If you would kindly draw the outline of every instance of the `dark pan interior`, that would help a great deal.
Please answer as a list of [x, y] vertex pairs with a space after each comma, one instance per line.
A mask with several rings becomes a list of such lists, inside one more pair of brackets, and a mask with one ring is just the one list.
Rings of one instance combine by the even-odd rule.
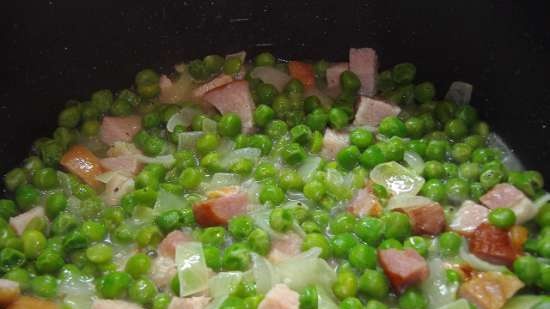
[[145, 4], [125, 3], [118, 1], [51, 1], [12, 1], [3, 4], [2, 40], [5, 53], [1, 60], [4, 79], [0, 84], [2, 120], [0, 124], [0, 172], [5, 172], [26, 157], [33, 139], [51, 134], [56, 125], [56, 116], [67, 99], [87, 99], [92, 91], [102, 88], [119, 89], [129, 86], [135, 73], [142, 68], [152, 67], [168, 73], [174, 63], [211, 53], [226, 53], [246, 49], [251, 55], [267, 49], [282, 58], [344, 60], [349, 47], [371, 46], [377, 49], [384, 67], [403, 61], [409, 61], [418, 65], [419, 79], [435, 81], [442, 95], [452, 80], [465, 80], [475, 85], [473, 104], [498, 133], [502, 135], [517, 152], [528, 168], [540, 170], [550, 178], [550, 86], [550, 21], [545, 1], [384, 1], [229, 1], [149, 1]]

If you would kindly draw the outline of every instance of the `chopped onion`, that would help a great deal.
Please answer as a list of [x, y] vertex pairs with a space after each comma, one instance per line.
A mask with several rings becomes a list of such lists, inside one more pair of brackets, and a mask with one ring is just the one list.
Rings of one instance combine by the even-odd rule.
[[425, 180], [412, 171], [404, 167], [396, 162], [392, 161], [392, 162], [383, 163], [376, 166], [370, 173], [370, 177], [372, 181], [383, 186], [393, 194], [396, 195], [402, 194], [409, 195], [416, 195], [420, 190], [424, 184]]
[[455, 300], [456, 292], [458, 288], [458, 284], [451, 284], [447, 281], [446, 276], [445, 268], [441, 259], [435, 258], [428, 261], [429, 273], [429, 277], [421, 283], [421, 288], [424, 295], [428, 298], [429, 308], [432, 309], [437, 309], [446, 304], [448, 304]]
[[221, 166], [228, 168], [235, 163], [241, 159], [248, 159], [255, 163], [261, 155], [261, 150], [257, 148], [245, 147], [247, 148], [240, 148], [233, 151], [227, 154], [221, 161]]
[[64, 296], [63, 300], [63, 304], [69, 308], [75, 308], [84, 309], [91, 308], [95, 294], [95, 286], [91, 280], [85, 280], [82, 278], [71, 278], [68, 280], [60, 283], [59, 288], [59, 294]]
[[202, 124], [202, 131], [208, 133], [213, 133], [217, 132], [217, 122], [213, 120], [208, 118], [204, 118]]
[[501, 151], [503, 155], [502, 158], [502, 163], [510, 170], [517, 171], [524, 170], [524, 166], [516, 155], [515, 156], [514, 150], [509, 147], [500, 136], [495, 133], [490, 133], [487, 139], [487, 145], [491, 147], [495, 148]]
[[309, 285], [318, 285], [328, 290], [330, 290], [336, 279], [336, 272], [329, 266], [325, 260], [317, 257], [311, 257], [307, 255], [298, 255], [282, 262], [276, 266], [276, 270], [282, 280], [282, 282], [292, 289], [297, 290], [301, 290]]
[[251, 257], [253, 265], [252, 268], [252, 274], [255, 280], [257, 292], [261, 294], [266, 294], [274, 285], [280, 281], [276, 273], [275, 273], [273, 265], [266, 259], [258, 254], [252, 253]]
[[400, 208], [402, 209], [432, 204], [434, 202], [430, 199], [422, 196], [402, 195], [396, 195], [389, 199], [387, 206], [388, 210]]
[[460, 299], [453, 302], [437, 308], [438, 309], [469, 309], [471, 308], [467, 300], [465, 299]]
[[251, 178], [241, 184], [241, 190], [247, 193], [251, 204], [255, 204], [259, 203], [259, 197], [260, 185], [255, 179]]
[[507, 268], [503, 266], [499, 265], [492, 264], [482, 260], [470, 252], [467, 246], [467, 242], [463, 241], [462, 245], [459, 252], [459, 256], [472, 267], [477, 270], [486, 271], [494, 271], [503, 272], [507, 270]]
[[185, 199], [165, 190], [160, 189], [157, 195], [157, 199], [153, 209], [155, 214], [159, 214], [166, 211], [175, 209], [179, 209], [190, 206], [189, 204]]
[[96, 180], [100, 182], [105, 184], [109, 182], [117, 173], [118, 172], [112, 171], [108, 171], [110, 172], [103, 173], [96, 176], [95, 177]]
[[181, 150], [192, 149], [195, 147], [197, 141], [204, 133], [201, 131], [192, 131], [190, 132], [183, 132], [178, 135], [178, 143], [177, 150]]
[[545, 193], [534, 201], [533, 204], [535, 208], [539, 209], [545, 204], [550, 201], [550, 193], [546, 192]]
[[[529, 309], [533, 308], [538, 304], [542, 302], [546, 298], [542, 295], [521, 295], [519, 296], [515, 296], [507, 301], [505, 305], [500, 309]], [[540, 308], [547, 308], [545, 305]], [[454, 308], [448, 308], [451, 309], [456, 309]], [[460, 308], [455, 308], [458, 309]]]
[[305, 182], [309, 182], [317, 169], [320, 167], [322, 160], [320, 157], [316, 156], [309, 156], [304, 162], [298, 169], [297, 172]]
[[264, 208], [260, 208], [248, 214], [253, 220], [256, 226], [257, 226], [265, 231], [273, 238], [280, 238], [284, 235], [280, 233], [279, 233], [272, 229], [270, 224], [269, 222], [269, 218], [271, 211], [272, 210]]
[[227, 139], [223, 139], [220, 144], [216, 150], [223, 158], [235, 148], [235, 142], [234, 142], [231, 140]]
[[253, 78], [257, 78], [261, 80], [265, 83], [271, 84], [276, 87], [278, 91], [282, 91], [291, 78], [289, 75], [275, 68], [267, 66], [261, 66], [253, 69], [250, 74]]
[[205, 259], [201, 242], [186, 242], [176, 246], [175, 262], [178, 272], [178, 276], [180, 284], [180, 296], [184, 297], [206, 290], [208, 287], [208, 278], [209, 272], [205, 262]]
[[148, 157], [144, 155], [136, 155], [137, 160], [143, 163], [152, 164], [152, 163], [156, 164], [160, 164], [166, 167], [170, 167], [175, 163], [175, 159], [173, 155], [166, 155], [154, 157]]
[[184, 126], [182, 127], [186, 128], [191, 125], [193, 117], [199, 113], [200, 112], [196, 109], [192, 108], [182, 108], [179, 112], [174, 114], [168, 121], [166, 127], [169, 132], [173, 132], [175, 127], [179, 125]]
[[208, 280], [209, 297], [217, 298], [229, 295], [234, 289], [241, 281], [243, 277], [243, 272], [233, 271], [235, 272], [220, 272], [215, 275]]
[[318, 295], [318, 305], [317, 309], [338, 309], [340, 308], [336, 303], [330, 292], [325, 288], [321, 286], [316, 286], [317, 291]]
[[212, 191], [220, 188], [239, 185], [241, 183], [241, 179], [238, 174], [228, 173], [215, 173], [209, 182], [202, 184], [204, 191]]
[[418, 175], [422, 175], [425, 165], [424, 161], [420, 155], [415, 152], [409, 151], [405, 151], [404, 156], [404, 160], [411, 169], [415, 171]]

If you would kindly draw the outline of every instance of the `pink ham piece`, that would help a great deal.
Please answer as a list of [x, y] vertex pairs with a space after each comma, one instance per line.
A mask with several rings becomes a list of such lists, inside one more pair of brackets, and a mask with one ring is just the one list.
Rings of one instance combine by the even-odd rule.
[[247, 81], [234, 81], [222, 87], [213, 90], [207, 93], [203, 97], [204, 100], [212, 105], [223, 114], [229, 113], [231, 112], [236, 114], [240, 117], [242, 124], [242, 131], [249, 134], [253, 129], [253, 112], [255, 108], [253, 100], [250, 93], [249, 86]]
[[518, 278], [513, 275], [496, 272], [481, 272], [475, 277], [463, 283], [460, 287], [459, 292], [459, 296], [466, 299], [480, 309], [501, 309], [505, 304], [517, 291], [521, 289], [524, 285]]
[[267, 66], [261, 66], [253, 69], [250, 73], [253, 78], [257, 78], [261, 80], [265, 83], [273, 85], [278, 91], [282, 91], [291, 78], [288, 74], [281, 71], [275, 68]]
[[33, 220], [37, 218], [46, 218], [45, 212], [43, 207], [35, 207], [35, 208], [11, 218], [10, 218], [9, 222], [18, 235], [22, 235], [26, 228], [29, 223]]
[[110, 157], [100, 159], [100, 165], [105, 169], [109, 171], [113, 171], [120, 172], [127, 175], [136, 175], [142, 169], [142, 165], [135, 155], [122, 155], [124, 156]]
[[522, 199], [526, 196], [513, 185], [507, 183], [503, 183], [495, 186], [489, 191], [480, 197], [480, 201], [486, 206], [491, 209], [498, 208], [508, 208], [512, 207]]
[[13, 281], [5, 279], [0, 279], [0, 307], [4, 308], [2, 306], [2, 305], [6, 305], [11, 303], [15, 301], [20, 295], [20, 287], [18, 282]]
[[107, 116], [103, 118], [102, 124], [100, 128], [100, 138], [102, 142], [108, 145], [114, 145], [115, 142], [123, 141], [124, 142], [131, 142], [133, 138], [141, 129], [141, 118], [138, 116], [116, 117], [111, 117]]
[[277, 264], [289, 258], [297, 255], [301, 253], [301, 249], [303, 241], [299, 235], [295, 233], [288, 233], [282, 237], [273, 240], [271, 250], [268, 255], [268, 259], [273, 263]]
[[276, 284], [265, 296], [263, 300], [259, 303], [258, 309], [299, 309], [299, 294], [289, 288], [283, 284]]
[[134, 303], [118, 300], [97, 299], [96, 298], [92, 304], [91, 309], [143, 309], [143, 307]]
[[330, 89], [339, 89], [340, 87], [340, 75], [345, 71], [349, 70], [349, 65], [346, 61], [342, 63], [337, 63], [330, 65], [327, 69], [326, 74], [327, 88]]
[[431, 204], [400, 209], [409, 216], [412, 226], [412, 230], [415, 235], [437, 235], [442, 232], [445, 228], [446, 224], [444, 210], [439, 203], [435, 202]]
[[109, 206], [113, 206], [118, 205], [123, 196], [130, 192], [134, 190], [134, 180], [131, 178], [116, 172], [106, 184], [105, 189], [101, 196], [104, 202]]
[[152, 265], [150, 273], [151, 278], [156, 285], [161, 289], [168, 287], [172, 279], [177, 273], [177, 268], [174, 259], [167, 257], [163, 256], [159, 256], [154, 259]]
[[467, 235], [471, 234], [477, 227], [487, 220], [489, 209], [472, 201], [464, 201], [462, 205], [454, 215], [453, 221], [449, 224], [450, 229], [454, 231], [462, 234]]
[[163, 75], [160, 76], [159, 81], [159, 87], [161, 91], [166, 90], [173, 86], [173, 84], [169, 77], [163, 74]]
[[323, 147], [321, 153], [322, 157], [328, 160], [334, 160], [339, 151], [345, 147], [349, 145], [349, 136], [347, 133], [335, 131], [331, 129], [327, 128], [325, 131], [323, 139]]
[[169, 257], [174, 259], [175, 255], [176, 247], [181, 244], [192, 240], [191, 236], [179, 230], [176, 230], [171, 232], [163, 239], [159, 245], [159, 249], [158, 250], [161, 256]]
[[248, 209], [248, 195], [246, 192], [242, 192], [237, 188], [232, 188], [229, 190], [224, 191], [226, 192], [216, 191], [217, 192], [221, 192], [219, 196], [213, 197], [194, 205], [193, 210], [195, 217], [197, 223], [203, 227], [223, 225], [226, 225], [231, 218], [246, 213]]
[[357, 192], [348, 205], [347, 210], [351, 213], [359, 217], [370, 216], [379, 216], [382, 212], [382, 207], [379, 202], [376, 196], [367, 188], [363, 188]]
[[361, 87], [359, 91], [360, 94], [366, 96], [372, 96], [376, 94], [376, 81], [378, 66], [377, 54], [374, 49], [368, 48], [358, 48], [360, 49], [351, 48], [349, 52], [349, 67], [352, 72], [355, 73], [361, 82]]
[[399, 293], [403, 292], [408, 286], [418, 283], [427, 278], [429, 274], [428, 266], [424, 258], [417, 253], [414, 249], [396, 250], [398, 249], [386, 249], [382, 250], [379, 250], [378, 255], [381, 266], [389, 279], [394, 289]]
[[211, 80], [199, 86], [198, 88], [194, 89], [192, 93], [194, 97], [201, 97], [208, 92], [215, 89], [223, 86], [232, 82], [234, 78], [230, 76], [225, 74], [220, 74], [220, 75]]
[[187, 297], [185, 298], [173, 297], [168, 308], [169, 309], [202, 309], [206, 308], [209, 303], [211, 299], [210, 297], [200, 296], [196, 296], [198, 297]]
[[389, 116], [397, 116], [401, 112], [401, 108], [395, 105], [379, 100], [361, 96], [358, 105], [354, 120], [353, 125], [357, 126], [361, 126], [366, 125], [374, 127], [378, 126], [383, 119]]

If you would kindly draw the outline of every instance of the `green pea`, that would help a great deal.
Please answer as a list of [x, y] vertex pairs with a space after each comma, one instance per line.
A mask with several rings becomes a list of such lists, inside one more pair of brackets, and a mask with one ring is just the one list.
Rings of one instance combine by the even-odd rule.
[[366, 309], [387, 309], [389, 308], [388, 305], [385, 304], [377, 300], [369, 300], [366, 305], [365, 308]]
[[360, 89], [361, 85], [361, 83], [359, 79], [356, 74], [348, 70], [346, 70], [340, 74], [340, 84], [342, 88], [343, 91], [351, 93], [355, 93]]
[[272, 105], [275, 99], [279, 94], [279, 93], [276, 87], [270, 84], [265, 83], [261, 83], [256, 86], [255, 90], [256, 98], [257, 103], [265, 105]]
[[430, 161], [425, 162], [425, 166], [423, 172], [423, 176], [427, 179], [439, 179], [443, 178], [445, 171], [441, 162], [432, 160]]
[[459, 173], [458, 167], [456, 164], [449, 162], [445, 162], [444, 164], [443, 162], [444, 173], [444, 177], [448, 179], [453, 178], [457, 178], [458, 176], [458, 171]]
[[48, 218], [53, 219], [58, 216], [61, 212], [65, 210], [67, 206], [67, 199], [63, 193], [57, 192], [49, 196], [46, 200], [46, 205], [45, 210], [48, 217]]
[[115, 116], [126, 116], [132, 113], [133, 109], [131, 104], [126, 101], [120, 99], [116, 99], [113, 103], [110, 109], [111, 114]]
[[377, 262], [377, 256], [376, 249], [368, 245], [362, 244], [357, 244], [349, 251], [348, 258], [351, 265], [361, 271], [368, 268], [373, 270], [376, 266]]
[[200, 169], [199, 169], [195, 167], [188, 167], [183, 170], [180, 175], [178, 179], [178, 183], [185, 189], [187, 190], [196, 188], [202, 181], [203, 177], [203, 174]]
[[479, 164], [471, 162], [464, 162], [466, 163], [462, 163], [459, 167], [458, 176], [461, 178], [472, 181], [478, 180], [481, 172], [481, 168]]
[[340, 309], [363, 309], [363, 306], [361, 302], [358, 298], [354, 297], [348, 297], [344, 299], [343, 299], [340, 304]]
[[[54, 132], [53, 136], [55, 141], [64, 148], [68, 148], [69, 145], [73, 144], [76, 140], [76, 132], [72, 129], [68, 129], [64, 127], [58, 127]], [[37, 169], [33, 169], [33, 171], [38, 170], [38, 167]]]
[[240, 298], [233, 296], [228, 296], [221, 304], [219, 308], [222, 309], [246, 309], [244, 300]]
[[9, 218], [15, 216], [17, 213], [16, 205], [15, 204], [12, 200], [4, 199], [0, 199], [0, 219], [9, 220]]
[[292, 227], [293, 221], [292, 214], [289, 209], [281, 208], [272, 209], [269, 220], [270, 225], [275, 231], [284, 232], [288, 231]]
[[316, 247], [321, 249], [321, 257], [326, 259], [332, 255], [331, 248], [329, 241], [327, 240], [325, 236], [319, 233], [310, 233], [312, 234], [307, 234], [302, 244], [302, 251], [306, 251], [312, 248]]
[[386, 228], [385, 231], [385, 236], [388, 238], [392, 238], [400, 240], [403, 240], [411, 234], [411, 224], [407, 215], [399, 212], [390, 212], [383, 215], [382, 220]]
[[311, 113], [315, 110], [319, 109], [321, 106], [321, 102], [319, 98], [317, 96], [313, 95], [311, 96], [309, 96], [304, 99], [304, 109], [306, 113]]
[[266, 184], [261, 187], [261, 189], [259, 195], [259, 199], [262, 204], [269, 203], [273, 205], [278, 205], [284, 201], [285, 195], [284, 191], [278, 186], [276, 185], [270, 184]]
[[290, 131], [292, 141], [297, 143], [303, 145], [309, 142], [311, 138], [312, 131], [311, 130], [308, 126], [301, 124], [292, 128]]
[[372, 145], [374, 141], [374, 137], [372, 133], [369, 131], [365, 129], [359, 128], [353, 130], [350, 134], [350, 142], [351, 144], [356, 146], [360, 149], [365, 149], [371, 145]]
[[19, 187], [27, 183], [27, 174], [24, 169], [20, 168], [17, 168], [13, 169], [4, 176], [4, 184], [6, 188], [10, 191], [14, 191]]
[[391, 72], [391, 76], [394, 82], [398, 84], [406, 84], [410, 83], [414, 80], [416, 73], [416, 68], [414, 64], [410, 63], [402, 63], [394, 66]]
[[39, 231], [33, 230], [28, 230], [23, 233], [22, 237], [23, 247], [23, 251], [28, 259], [33, 259], [39, 256], [41, 252], [45, 249], [47, 244], [47, 240], [45, 236]]
[[384, 239], [386, 240], [382, 241], [378, 247], [379, 250], [390, 249], [394, 249], [401, 250], [403, 249], [403, 245], [402, 244], [399, 240], [393, 239]]
[[447, 282], [451, 284], [459, 284], [462, 279], [460, 273], [457, 271], [453, 269], [447, 269], [445, 272]]
[[443, 161], [446, 155], [447, 145], [446, 141], [433, 140], [428, 143], [428, 145], [426, 149], [426, 159], [431, 160]]
[[198, 59], [197, 59], [190, 61], [187, 66], [187, 70], [193, 79], [198, 80], [204, 80], [208, 78], [210, 74], [208, 73], [210, 73], [205, 64], [202, 60]]
[[439, 237], [439, 246], [440, 252], [444, 255], [449, 256], [453, 256], [457, 254], [460, 248], [462, 242], [462, 238], [457, 234], [454, 232], [444, 232], [446, 233], [442, 233]]
[[338, 234], [351, 232], [353, 231], [356, 224], [356, 220], [355, 216], [350, 213], [346, 212], [344, 212], [337, 215], [330, 222], [330, 230], [334, 235]]
[[436, 91], [434, 85], [430, 82], [424, 82], [415, 86], [414, 91], [415, 100], [421, 103], [425, 103], [430, 101], [434, 98]]
[[356, 277], [353, 272], [347, 271], [342, 272], [338, 273], [336, 280], [333, 285], [332, 289], [336, 297], [341, 300], [346, 298], [355, 296], [357, 292], [358, 288], [358, 281]]
[[353, 232], [361, 239], [371, 246], [375, 246], [381, 241], [384, 234], [384, 222], [380, 219], [372, 217], [364, 217], [356, 222], [353, 228]]
[[100, 243], [89, 247], [86, 251], [86, 255], [87, 257], [92, 263], [99, 264], [105, 263], [111, 260], [113, 256], [113, 252], [112, 247], [106, 244], [104, 244]]
[[399, 304], [400, 308], [405, 309], [424, 309], [428, 307], [428, 301], [424, 295], [419, 291], [413, 288], [408, 288], [399, 298]]
[[65, 263], [63, 258], [60, 253], [50, 250], [46, 250], [37, 257], [35, 264], [37, 271], [44, 274], [44, 273], [55, 274]]
[[111, 91], [106, 89], [102, 89], [104, 90], [99, 90], [93, 93], [91, 97], [91, 104], [96, 108], [102, 113], [104, 113], [108, 112], [113, 102], [113, 95]]
[[327, 113], [324, 109], [320, 108], [318, 108], [313, 111], [306, 116], [305, 123], [311, 130], [322, 131], [325, 129], [329, 120], [329, 117]]
[[6, 272], [21, 266], [25, 263], [26, 259], [24, 253], [16, 249], [7, 247], [0, 251], [0, 269], [2, 272]]
[[384, 154], [381, 149], [378, 145], [371, 145], [365, 150], [359, 159], [359, 161], [363, 167], [368, 168], [372, 168], [379, 164], [380, 164], [386, 161], [385, 160]]
[[272, 178], [276, 176], [277, 174], [277, 170], [273, 164], [268, 162], [262, 162], [257, 165], [255, 172], [254, 177], [257, 180], [262, 180]]
[[267, 52], [262, 52], [255, 57], [254, 61], [254, 65], [257, 66], [273, 66], [275, 63], [275, 59], [273, 55], [271, 53]]
[[508, 208], [497, 208], [492, 210], [491, 210], [488, 216], [488, 219], [491, 224], [499, 228], [505, 229], [510, 227], [515, 224], [516, 220], [516, 215], [512, 209]]
[[224, 269], [229, 270], [237, 270], [242, 271], [247, 269], [251, 262], [250, 253], [248, 248], [244, 244], [240, 243], [233, 243], [225, 249], [222, 260], [222, 264]]
[[283, 136], [288, 132], [288, 126], [284, 121], [280, 120], [274, 120], [270, 122], [269, 122], [265, 130], [268, 136], [272, 137], [270, 138], [278, 139]]
[[539, 279], [541, 272], [541, 268], [539, 263], [536, 258], [526, 255], [528, 256], [521, 256], [516, 259], [513, 264], [513, 270], [520, 280], [522, 280], [525, 284], [530, 285], [534, 284]]
[[25, 291], [29, 289], [31, 285], [31, 277], [30, 273], [26, 269], [20, 268], [14, 268], [5, 274], [3, 278], [9, 280], [13, 281], [18, 283], [21, 290]]
[[341, 108], [337, 107], [334, 107], [330, 109], [328, 116], [329, 122], [331, 126], [335, 129], [339, 130], [344, 128], [344, 127], [348, 125], [350, 118], [348, 114]]
[[263, 104], [258, 106], [254, 112], [253, 116], [255, 124], [260, 127], [266, 127], [273, 119], [275, 115], [275, 113], [271, 107], [267, 105]]
[[468, 134], [468, 128], [465, 122], [460, 119], [454, 119], [446, 123], [445, 128], [445, 133], [451, 138], [458, 140], [464, 137]]
[[53, 277], [49, 275], [44, 275], [42, 276], [38, 276], [31, 280], [31, 287], [32, 293], [40, 297], [50, 299], [56, 296], [58, 291], [58, 287], [57, 280]]
[[203, 59], [203, 63], [206, 71], [211, 74], [218, 73], [222, 68], [225, 61], [225, 60], [222, 56], [213, 54], [214, 55], [209, 55], [204, 57]]
[[34, 186], [30, 185], [23, 184], [18, 187], [15, 194], [15, 200], [17, 204], [21, 209], [25, 210], [29, 210], [34, 204], [38, 202], [39, 196], [39, 192]]
[[480, 174], [479, 179], [479, 180], [481, 184], [486, 190], [491, 188], [500, 183], [504, 178], [504, 174], [501, 169], [488, 169]]
[[58, 126], [63, 127], [71, 129], [76, 127], [80, 121], [81, 115], [81, 110], [76, 106], [72, 106], [66, 108], [62, 110], [58, 117]]
[[421, 255], [425, 257], [427, 256], [429, 247], [428, 241], [424, 238], [419, 236], [412, 236], [404, 240], [403, 248], [410, 248], [415, 250]]
[[256, 134], [249, 137], [249, 146], [255, 148], [257, 148], [261, 150], [262, 155], [266, 155], [270, 153], [273, 144], [269, 136], [262, 134]]
[[407, 133], [407, 135], [414, 138], [418, 138], [422, 137], [425, 131], [424, 126], [424, 120], [418, 117], [411, 117], [405, 121], [405, 125]]
[[218, 124], [218, 132], [223, 136], [229, 137], [233, 137], [239, 134], [241, 130], [242, 124], [241, 125], [241, 120], [237, 114], [231, 113], [227, 113], [222, 116]]
[[420, 194], [429, 198], [432, 200], [439, 202], [443, 201], [446, 197], [446, 193], [445, 186], [441, 180], [437, 179], [430, 179], [425, 183], [421, 189]]
[[201, 234], [199, 238], [202, 243], [214, 246], [221, 246], [225, 241], [225, 229], [222, 227], [207, 227]]
[[382, 272], [370, 269], [366, 269], [362, 275], [359, 279], [358, 286], [358, 290], [367, 296], [377, 299], [384, 299], [388, 295], [389, 291], [389, 287], [388, 282], [385, 276]]
[[339, 151], [337, 155], [336, 159], [339, 164], [346, 169], [350, 170], [354, 168], [357, 164], [361, 155], [361, 154], [358, 147], [354, 145], [352, 145], [344, 148]]
[[459, 163], [463, 163], [469, 160], [471, 155], [473, 151], [472, 147], [468, 144], [464, 143], [458, 143], [452, 146], [451, 155], [453, 159], [453, 160]]
[[535, 220], [540, 227], [546, 227], [550, 226], [550, 203], [545, 203], [539, 210], [535, 219]]
[[153, 70], [149, 69], [144, 69], [136, 74], [135, 81], [134, 81], [136, 85], [138, 85], [157, 84], [160, 78], [158, 74]]
[[155, 284], [151, 279], [146, 278], [142, 278], [135, 281], [131, 281], [128, 290], [128, 295], [130, 300], [136, 303], [141, 304], [151, 304], [155, 296], [158, 292], [157, 288]]
[[196, 147], [199, 153], [204, 154], [208, 153], [215, 150], [219, 145], [220, 141], [218, 135], [211, 133], [206, 133], [197, 140]]
[[155, 296], [152, 301], [152, 309], [168, 309], [169, 306], [172, 300], [172, 296], [171, 296], [166, 293], [162, 293], [155, 295]]
[[271, 247], [271, 241], [269, 235], [262, 229], [256, 227], [248, 236], [247, 241], [251, 249], [256, 252], [262, 255], [266, 255], [269, 251]]
[[317, 290], [315, 286], [306, 286], [302, 291], [299, 296], [299, 303], [300, 309], [317, 309], [318, 307], [318, 294]]
[[242, 60], [238, 57], [231, 57], [226, 59], [224, 64], [223, 67], [223, 72], [230, 75], [238, 73], [241, 69], [242, 64]]
[[63, 247], [65, 251], [69, 252], [80, 249], [86, 248], [87, 244], [88, 246], [88, 241], [84, 234], [78, 230], [74, 230], [64, 237], [63, 242]]
[[101, 295], [105, 298], [109, 298], [114, 299], [123, 297], [127, 292], [127, 288], [132, 280], [131, 276], [125, 272], [116, 271], [107, 274], [99, 279], [97, 285], [96, 283], [96, 288], [100, 295]]
[[206, 265], [212, 269], [218, 272], [222, 265], [222, 251], [217, 247], [209, 245], [203, 245], [203, 249]]
[[339, 257], [342, 258], [347, 257], [351, 249], [355, 247], [358, 243], [355, 237], [350, 233], [342, 233], [335, 236], [331, 241], [331, 245], [332, 251], [335, 257]]
[[155, 222], [160, 229], [164, 233], [168, 233], [179, 228], [183, 227], [183, 221], [182, 223], [180, 212], [175, 209], [173, 210], [165, 211], [156, 218]]
[[385, 118], [384, 118], [381, 122], [379, 126], [379, 132], [389, 137], [395, 136], [404, 137], [407, 135], [407, 129], [404, 123], [398, 118], [394, 116], [390, 116]]
[[142, 123], [143, 127], [147, 129], [159, 127], [160, 126], [162, 121], [160, 113], [157, 111], [151, 111], [143, 116], [142, 121]]
[[484, 138], [487, 138], [488, 134], [489, 136], [490, 130], [489, 125], [485, 122], [481, 121], [475, 123], [472, 128], [472, 132], [475, 134], [477, 134]]
[[307, 156], [307, 155], [304, 150], [299, 144], [295, 143], [290, 143], [283, 148], [281, 152], [281, 156], [286, 163], [292, 165], [294, 165], [302, 162]]
[[289, 81], [285, 87], [284, 91], [291, 97], [296, 96], [303, 94], [304, 90], [304, 86], [300, 80], [294, 78]]
[[453, 178], [448, 180], [445, 186], [446, 194], [449, 200], [455, 204], [459, 204], [463, 201], [469, 198], [469, 184], [466, 180], [459, 178]]
[[326, 190], [325, 186], [321, 181], [313, 180], [306, 183], [303, 188], [303, 192], [306, 198], [307, 198], [313, 201], [319, 201], [323, 198], [324, 194], [325, 196]]

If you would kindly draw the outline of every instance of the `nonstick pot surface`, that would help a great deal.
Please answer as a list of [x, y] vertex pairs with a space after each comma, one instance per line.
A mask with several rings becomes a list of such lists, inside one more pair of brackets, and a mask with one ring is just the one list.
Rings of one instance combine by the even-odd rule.
[[135, 73], [142, 68], [152, 67], [168, 73], [172, 64], [210, 53], [227, 53], [243, 49], [253, 54], [267, 49], [282, 58], [344, 60], [349, 47], [371, 46], [378, 50], [383, 68], [402, 61], [409, 61], [417, 64], [419, 79], [435, 81], [442, 95], [452, 80], [465, 80], [475, 85], [473, 104], [496, 131], [506, 139], [528, 168], [541, 171], [550, 178], [550, 137], [550, 89], [548, 85], [550, 64], [550, 21], [547, 17], [548, 5], [543, 1], [387, 1], [275, 1], [263, 3], [259, 1], [150, 1], [146, 4], [124, 3], [117, 1], [86, 1], [86, 5], [68, 1], [10, 1], [2, 19], [3, 49], [8, 52], [2, 59], [3, 81], [0, 85], [2, 116], [0, 123], [0, 172], [4, 173], [25, 158], [34, 139], [51, 134], [56, 125], [56, 116], [67, 99], [87, 99], [92, 91], [103, 88], [116, 90], [129, 86]]

